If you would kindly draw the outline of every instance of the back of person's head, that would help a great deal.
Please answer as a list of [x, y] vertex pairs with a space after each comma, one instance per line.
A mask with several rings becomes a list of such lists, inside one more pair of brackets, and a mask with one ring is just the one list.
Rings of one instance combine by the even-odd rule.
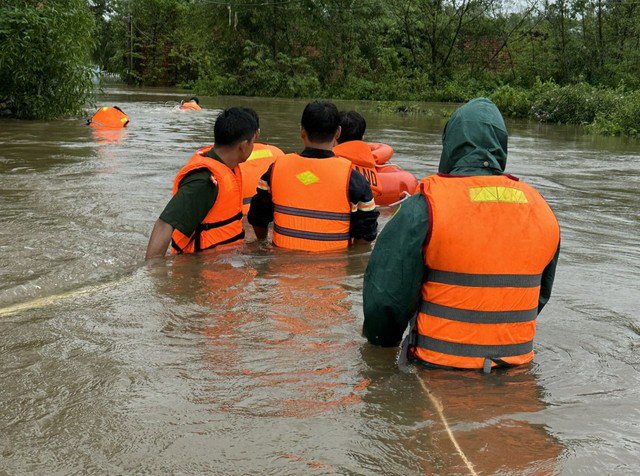
[[197, 97], [193, 97], [191, 98], [190, 98], [188, 102], [193, 102], [199, 105], [199, 101]]
[[225, 146], [232, 145], [245, 140], [253, 139], [258, 129], [255, 119], [251, 115], [241, 108], [233, 107], [223, 111], [216, 120], [214, 127], [214, 136], [215, 144], [219, 146]]
[[306, 132], [309, 139], [314, 142], [327, 142], [333, 139], [340, 125], [340, 116], [337, 108], [333, 103], [326, 101], [313, 101], [306, 106], [303, 112], [301, 120], [301, 126]]
[[246, 112], [253, 117], [256, 123], [258, 129], [260, 128], [259, 119], [259, 117], [256, 111], [253, 109], [249, 107], [242, 107], [241, 109]]
[[362, 142], [366, 129], [366, 122], [363, 116], [355, 111], [340, 111], [340, 121], [341, 133], [337, 143], [341, 143], [358, 140]]
[[474, 170], [484, 169], [493, 174], [501, 174], [506, 168], [508, 145], [508, 132], [502, 116], [496, 105], [489, 99], [480, 97], [470, 101], [454, 112], [445, 126], [442, 138], [443, 147], [438, 172], [443, 173], [449, 173], [453, 171], [470, 175], [474, 175]]

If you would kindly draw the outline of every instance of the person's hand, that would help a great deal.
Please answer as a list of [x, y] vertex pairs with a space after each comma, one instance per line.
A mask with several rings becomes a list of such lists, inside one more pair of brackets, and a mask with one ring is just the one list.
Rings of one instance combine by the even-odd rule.
[[218, 183], [214, 175], [212, 174], [211, 173], [210, 178], [211, 181], [214, 186], [218, 186]]

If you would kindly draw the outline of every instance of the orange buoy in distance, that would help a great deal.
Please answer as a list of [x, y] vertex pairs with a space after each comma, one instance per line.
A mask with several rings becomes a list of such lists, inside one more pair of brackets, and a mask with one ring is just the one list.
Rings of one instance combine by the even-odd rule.
[[180, 107], [181, 110], [188, 110], [193, 111], [202, 109], [199, 105], [199, 101], [195, 96], [187, 101], [182, 103]]
[[130, 121], [128, 116], [117, 106], [106, 106], [101, 108], [88, 120], [87, 124], [95, 128], [102, 129], [121, 129], [127, 126]]

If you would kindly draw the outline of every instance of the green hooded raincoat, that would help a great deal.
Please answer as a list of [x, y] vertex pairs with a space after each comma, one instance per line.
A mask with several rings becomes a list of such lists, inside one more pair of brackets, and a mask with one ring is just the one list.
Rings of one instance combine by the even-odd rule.
[[[364, 320], [363, 333], [372, 344], [384, 346], [398, 346], [407, 325], [416, 312], [420, 302], [424, 270], [423, 249], [429, 226], [429, 211], [425, 198], [420, 194], [415, 194], [404, 202], [379, 235], [365, 274], [363, 294], [364, 306]], [[443, 146], [438, 173], [473, 176], [503, 174], [507, 159], [507, 130], [500, 112], [489, 99], [477, 98], [458, 109], [452, 116], [445, 127], [442, 140]], [[543, 273], [539, 301], [539, 313], [550, 297], [560, 247]]]

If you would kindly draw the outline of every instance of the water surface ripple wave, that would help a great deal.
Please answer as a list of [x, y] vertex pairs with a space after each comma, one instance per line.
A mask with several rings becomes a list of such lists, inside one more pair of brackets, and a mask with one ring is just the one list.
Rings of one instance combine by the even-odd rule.
[[[173, 176], [197, 147], [211, 143], [213, 122], [220, 109], [236, 104], [252, 106], [260, 113], [263, 139], [289, 151], [299, 149], [298, 122], [304, 101], [238, 98], [202, 98], [203, 112], [190, 114], [174, 107], [183, 96], [172, 90], [112, 88], [100, 98], [102, 104], [117, 104], [131, 116], [129, 129], [100, 135], [76, 120], [41, 122], [1, 121], [0, 130], [0, 309], [0, 471], [10, 474], [83, 473], [358, 474], [468, 474], [468, 470], [450, 441], [434, 404], [427, 398], [418, 377], [435, 397], [458, 443], [479, 474], [603, 474], [640, 472], [640, 324], [638, 317], [640, 266], [640, 148], [637, 143], [583, 135], [575, 128], [510, 121], [509, 171], [536, 186], [555, 209], [562, 228], [562, 251], [553, 298], [539, 319], [534, 365], [486, 375], [416, 369], [404, 373], [395, 366], [396, 349], [372, 348], [361, 336], [362, 279], [371, 248], [362, 245], [343, 255], [303, 256], [250, 242], [238, 252], [172, 258], [146, 267], [141, 263], [150, 229], [169, 197]], [[388, 143], [396, 149], [395, 162], [421, 177], [437, 170], [444, 105], [435, 105], [432, 117], [380, 115], [369, 102], [341, 102], [338, 106], [358, 108], [367, 116], [369, 140]]]

